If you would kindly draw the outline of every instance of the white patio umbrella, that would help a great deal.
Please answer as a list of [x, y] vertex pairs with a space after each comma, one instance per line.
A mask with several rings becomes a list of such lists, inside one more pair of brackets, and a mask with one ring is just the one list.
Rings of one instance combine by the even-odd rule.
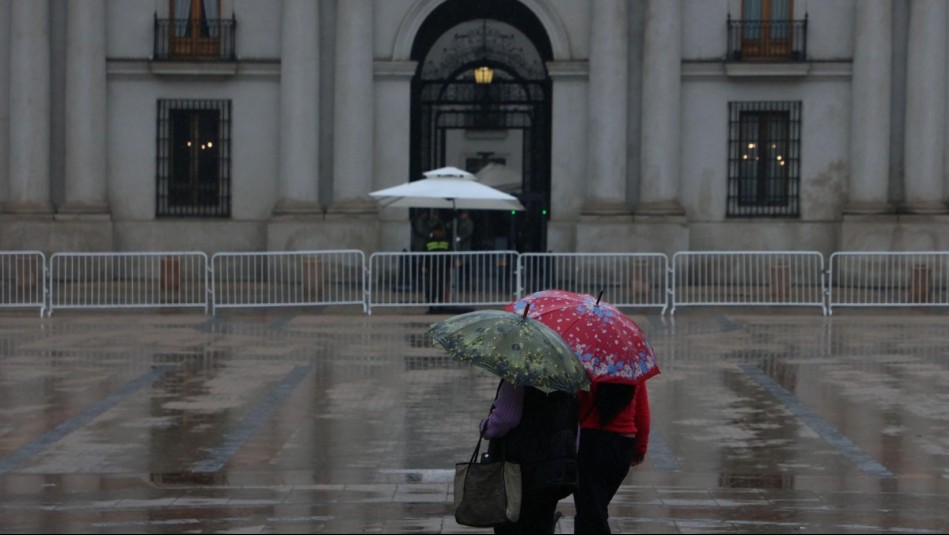
[[475, 174], [477, 180], [483, 184], [488, 185], [502, 191], [509, 193], [514, 193], [519, 192], [522, 188], [523, 179], [522, 175], [509, 168], [506, 165], [494, 162], [490, 162]]
[[[382, 207], [428, 208], [457, 210], [459, 209], [526, 210], [520, 201], [514, 196], [478, 182], [473, 174], [454, 167], [444, 167], [422, 173], [426, 178], [373, 192], [369, 195], [376, 199]], [[457, 219], [452, 217], [451, 242], [454, 246], [457, 236]], [[452, 268], [451, 287], [455, 288], [455, 272]]]
[[[431, 208], [452, 209], [450, 210], [468, 209], [526, 210], [520, 201], [512, 195], [478, 182], [475, 175], [454, 167], [444, 167], [422, 173], [427, 178], [372, 192], [370, 196], [376, 199], [382, 207]], [[455, 221], [453, 217], [452, 232], [452, 244], [454, 244], [457, 232]]]
[[454, 167], [444, 167], [423, 173], [423, 179], [372, 192], [370, 196], [376, 199], [382, 207], [437, 208], [457, 210], [466, 209], [525, 210], [524, 206], [512, 195], [478, 182], [475, 175]]

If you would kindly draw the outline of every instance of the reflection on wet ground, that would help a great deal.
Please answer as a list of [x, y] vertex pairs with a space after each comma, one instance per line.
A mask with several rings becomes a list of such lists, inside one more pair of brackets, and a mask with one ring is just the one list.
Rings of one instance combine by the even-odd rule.
[[[457, 525], [451, 513], [453, 465], [469, 455], [478, 421], [488, 413], [497, 379], [451, 360], [429, 342], [424, 332], [439, 316], [397, 313], [370, 316], [313, 311], [296, 313], [232, 313], [213, 318], [188, 314], [87, 314], [40, 319], [18, 314], [0, 315], [0, 533], [365, 532], [486, 532]], [[682, 312], [671, 318], [628, 311], [651, 336], [663, 373], [649, 382], [654, 426], [647, 461], [632, 472], [611, 506], [613, 532], [690, 533], [945, 533], [949, 527], [949, 339], [949, 315], [915, 310], [841, 313], [829, 318], [808, 312]], [[572, 533], [572, 502], [564, 500], [558, 532]]]

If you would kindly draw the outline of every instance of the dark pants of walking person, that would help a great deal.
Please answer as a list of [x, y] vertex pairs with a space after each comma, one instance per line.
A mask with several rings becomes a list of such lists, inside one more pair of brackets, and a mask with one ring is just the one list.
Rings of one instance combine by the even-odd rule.
[[494, 528], [494, 532], [498, 534], [550, 534], [554, 533], [556, 523], [554, 517], [559, 500], [558, 496], [544, 490], [525, 491], [522, 500], [522, 507], [518, 522], [505, 524]]
[[450, 255], [432, 254], [426, 256], [425, 260], [426, 288], [426, 299], [431, 303], [440, 303], [445, 301], [448, 285], [450, 261]]
[[629, 471], [634, 454], [634, 439], [615, 433], [591, 429], [581, 429], [578, 457], [578, 489], [574, 495], [576, 511], [574, 534], [610, 533], [608, 506]]

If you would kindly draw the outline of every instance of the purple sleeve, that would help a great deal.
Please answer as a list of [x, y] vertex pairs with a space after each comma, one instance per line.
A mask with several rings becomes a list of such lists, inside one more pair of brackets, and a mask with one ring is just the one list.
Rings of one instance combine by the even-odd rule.
[[481, 428], [484, 432], [485, 438], [496, 439], [505, 436], [508, 432], [519, 424], [522, 415], [524, 396], [524, 388], [517, 388], [505, 381], [500, 388], [494, 403], [493, 408], [488, 418], [482, 422]]

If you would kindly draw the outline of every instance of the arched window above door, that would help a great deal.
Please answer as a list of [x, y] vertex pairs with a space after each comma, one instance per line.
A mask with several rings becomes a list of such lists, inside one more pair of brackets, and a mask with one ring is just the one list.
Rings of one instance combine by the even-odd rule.
[[455, 26], [444, 33], [438, 38], [423, 59], [421, 69], [421, 78], [431, 80], [474, 79], [474, 69], [484, 64], [500, 70], [501, 76], [507, 79], [528, 80], [544, 80], [547, 76], [545, 64], [538, 50], [526, 35], [515, 27], [500, 21], [483, 19], [464, 22]]

